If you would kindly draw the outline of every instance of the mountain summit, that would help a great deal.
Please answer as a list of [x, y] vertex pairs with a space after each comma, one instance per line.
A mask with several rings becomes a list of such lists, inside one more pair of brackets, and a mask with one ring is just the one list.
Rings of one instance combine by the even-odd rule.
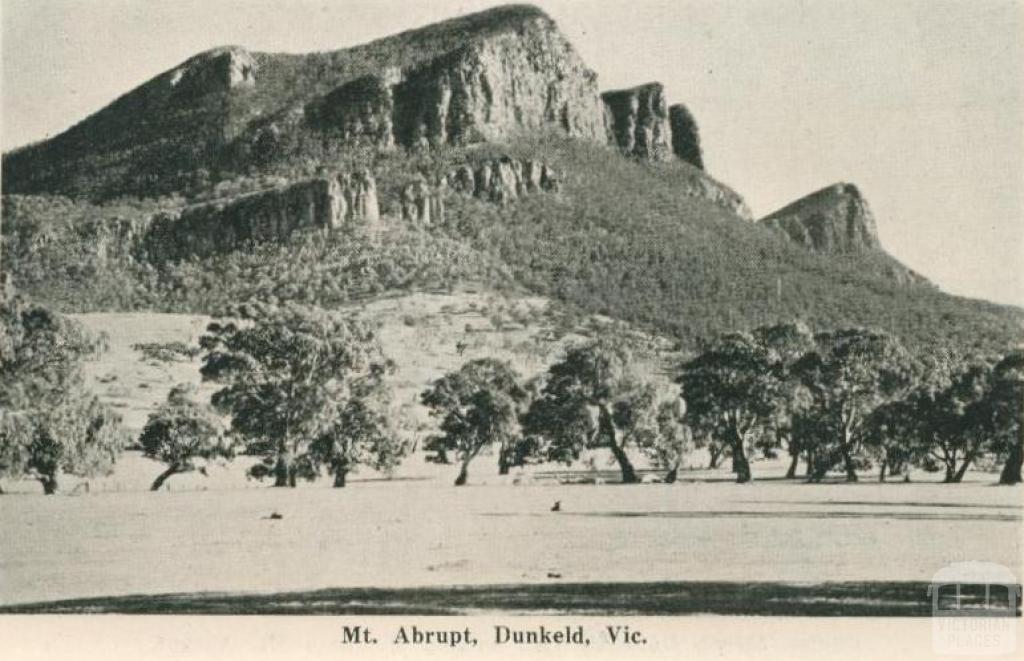
[[127, 194], [146, 196], [171, 193], [193, 185], [198, 170], [218, 178], [309, 156], [327, 161], [354, 147], [393, 148], [500, 142], [547, 132], [620, 148], [625, 153], [644, 160], [665, 160], [676, 155], [700, 166], [695, 122], [677, 122], [681, 135], [674, 140], [661, 84], [601, 95], [597, 78], [550, 18], [534, 6], [510, 5], [446, 21], [335, 52], [296, 55], [250, 52], [239, 46], [220, 47], [200, 54], [145, 83], [55, 138], [4, 155], [5, 193], [57, 193], [100, 200]]
[[878, 242], [874, 217], [856, 185], [832, 185], [755, 222], [741, 196], [705, 171], [705, 149], [693, 112], [668, 98], [664, 86], [655, 81], [607, 92], [548, 15], [530, 6], [513, 5], [472, 14], [338, 51], [302, 55], [262, 53], [231, 45], [200, 53], [148, 81], [55, 138], [3, 155], [3, 264], [25, 295], [71, 310], [155, 309], [209, 313], [241, 300], [299, 300], [329, 307], [409, 288], [448, 289], [463, 285], [522, 289], [566, 303], [570, 309], [599, 314], [671, 336], [685, 347], [718, 333], [798, 318], [821, 330], [869, 324], [920, 341], [1001, 346], [1021, 333], [1021, 311], [943, 295], [886, 253]]
[[856, 186], [848, 183], [837, 183], [810, 194], [763, 218], [759, 222], [767, 226], [781, 231], [793, 241], [809, 249], [825, 253], [843, 253], [879, 250], [880, 246], [874, 217], [865, 200]]

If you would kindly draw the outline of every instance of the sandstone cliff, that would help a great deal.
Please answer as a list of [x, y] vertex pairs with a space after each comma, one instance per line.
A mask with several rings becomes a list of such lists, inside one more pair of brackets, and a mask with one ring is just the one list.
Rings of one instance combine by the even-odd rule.
[[602, 97], [606, 110], [606, 122], [610, 141], [619, 147], [625, 154], [647, 160], [669, 160], [672, 155], [672, 136], [663, 86], [659, 83], [651, 83], [630, 89], [605, 92]]
[[535, 160], [522, 160], [504, 156], [486, 160], [473, 167], [467, 164], [456, 168], [432, 184], [422, 175], [402, 188], [401, 205], [403, 219], [426, 225], [444, 222], [445, 197], [450, 194], [462, 195], [501, 205], [509, 204], [526, 195], [543, 192], [557, 192], [561, 185], [560, 179], [554, 168], [545, 163]]
[[684, 195], [703, 199], [728, 210], [742, 219], [749, 221], [753, 220], [753, 215], [742, 197], [726, 185], [705, 176], [694, 173], [684, 179], [678, 191]]
[[252, 54], [243, 48], [235, 46], [228, 46], [207, 51], [191, 58], [180, 66], [165, 74], [167, 84], [177, 92], [199, 95], [230, 90], [237, 87], [251, 87], [255, 85], [257, 64]]
[[236, 249], [252, 243], [286, 239], [293, 231], [304, 229], [334, 230], [348, 226], [370, 226], [380, 218], [375, 179], [367, 170], [352, 174], [334, 174], [298, 182], [284, 187], [252, 193], [238, 197], [185, 207], [177, 214], [165, 214], [154, 219], [142, 241], [144, 251], [155, 260], [178, 259], [190, 256], [204, 256]]
[[669, 107], [669, 121], [671, 130], [673, 151], [678, 158], [687, 162], [702, 170], [704, 169], [703, 156], [698, 127], [696, 121], [686, 106], [682, 104], [677, 104]]
[[782, 232], [791, 240], [812, 250], [827, 253], [854, 253], [880, 249], [874, 217], [858, 189], [852, 184], [838, 183], [815, 192], [761, 219], [762, 224]]
[[344, 140], [359, 139], [386, 146], [397, 144], [409, 147], [505, 140], [541, 129], [555, 129], [569, 136], [598, 141], [605, 139], [602, 109], [599, 98], [596, 74], [589, 70], [548, 17], [537, 14], [524, 18], [516, 30], [501, 31], [474, 38], [424, 64], [404, 68], [392, 67], [348, 82], [306, 105], [306, 119], [314, 129], [340, 132]]

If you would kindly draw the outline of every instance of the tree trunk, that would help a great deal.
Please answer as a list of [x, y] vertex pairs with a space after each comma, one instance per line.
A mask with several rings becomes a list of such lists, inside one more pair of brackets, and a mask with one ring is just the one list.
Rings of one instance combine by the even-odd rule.
[[153, 491], [158, 491], [167, 479], [179, 471], [179, 467], [176, 465], [172, 465], [157, 477], [152, 484], [150, 490]]
[[288, 452], [283, 449], [279, 449], [277, 455], [274, 471], [275, 479], [274, 487], [283, 487], [294, 486], [294, 477], [291, 465], [291, 458]]
[[510, 448], [502, 447], [499, 451], [499, 475], [506, 475], [510, 472], [511, 463], [509, 456], [511, 450]]
[[44, 490], [44, 495], [54, 495], [59, 489], [59, 484], [56, 475], [44, 475], [39, 478]]
[[722, 453], [722, 449], [718, 446], [714, 444], [708, 446], [709, 448], [710, 460], [708, 468], [711, 469], [715, 469], [718, 467], [718, 463]]
[[679, 465], [677, 463], [669, 470], [664, 479], [664, 483], [676, 483], [678, 474], [678, 469]]
[[468, 477], [468, 467], [470, 459], [468, 458], [462, 462], [461, 466], [460, 471], [455, 481], [455, 486], [463, 486], [466, 484]]
[[800, 458], [799, 453], [791, 455], [791, 462], [788, 468], [786, 473], [785, 478], [792, 479], [796, 477], [796, 472], [798, 467], [799, 459]]
[[610, 413], [606, 406], [599, 406], [599, 432], [604, 436], [609, 448], [617, 461], [621, 471], [623, 484], [635, 483], [639, 481], [637, 477], [634, 469], [627, 455], [622, 447], [618, 445], [615, 434], [615, 430]]
[[952, 483], [960, 483], [965, 475], [971, 464], [973, 460], [973, 456], [969, 455], [965, 458], [963, 463], [954, 475], [952, 479]]
[[349, 472], [347, 468], [340, 467], [335, 469], [333, 487], [336, 488], [342, 488], [346, 486], [346, 477], [348, 472]]
[[745, 455], [744, 439], [737, 428], [732, 429], [733, 437], [731, 447], [731, 451], [733, 463], [733, 471], [736, 475], [736, 479], [737, 483], [746, 483], [751, 481], [751, 473], [748, 460]]
[[1022, 481], [1022, 463], [1024, 463], [1024, 436], [1022, 436], [1015, 445], [1012, 446], [999, 478], [999, 484], [1010, 485], [1017, 484]]
[[884, 459], [881, 463], [879, 475], [879, 482], [885, 482], [887, 467], [887, 463]]
[[844, 468], [846, 473], [846, 482], [857, 482], [858, 478], [852, 456], [848, 448], [844, 446], [843, 455]]
[[635, 471], [628, 457], [622, 448], [613, 442], [610, 448], [619, 465], [622, 476], [622, 483], [627, 484], [639, 482]]
[[852, 454], [852, 448], [850, 428], [849, 422], [844, 425], [843, 436], [843, 440], [840, 449], [846, 475], [846, 482], [857, 482], [858, 478], [855, 465]]

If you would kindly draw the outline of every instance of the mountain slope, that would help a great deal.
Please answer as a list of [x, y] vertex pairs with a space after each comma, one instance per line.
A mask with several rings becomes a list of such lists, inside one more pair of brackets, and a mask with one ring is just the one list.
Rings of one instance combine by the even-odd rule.
[[[333, 306], [395, 290], [449, 288], [470, 282], [543, 294], [580, 311], [618, 318], [675, 337], [687, 348], [714, 333], [799, 318], [820, 329], [867, 325], [890, 329], [914, 345], [957, 344], [998, 351], [1020, 340], [1024, 316], [1020, 309], [946, 296], [898, 263], [878, 245], [867, 204], [852, 185], [829, 188], [755, 223], [739, 195], [679, 156], [702, 164], [695, 120], [665, 101], [661, 85], [649, 84], [601, 96], [595, 77], [543, 12], [511, 5], [331, 53], [268, 56], [231, 46], [201, 54], [133, 91], [53, 140], [5, 155], [3, 264], [24, 292], [69, 311], [142, 309], [210, 313], [233, 301], [255, 298], [291, 299]], [[365, 190], [373, 189], [373, 210], [342, 223], [296, 222], [341, 201], [338, 183], [356, 171]], [[206, 251], [147, 249], [157, 244], [195, 245], [198, 225], [235, 237]], [[141, 201], [110, 200], [124, 195], [144, 195]]]
[[[389, 123], [381, 147], [397, 141], [408, 147], [420, 137], [445, 143], [497, 138], [546, 126], [589, 139], [606, 142], [604, 119], [595, 74], [586, 67], [551, 19], [535, 7], [512, 5], [465, 16], [344, 50], [300, 55], [251, 53], [238, 46], [218, 48], [198, 55], [156, 77], [51, 140], [4, 155], [3, 193], [56, 193], [102, 199], [128, 194], [150, 196], [178, 191], [280, 161], [339, 158], [351, 144], [350, 138], [369, 136], [381, 120]], [[377, 99], [375, 90], [390, 98]]]

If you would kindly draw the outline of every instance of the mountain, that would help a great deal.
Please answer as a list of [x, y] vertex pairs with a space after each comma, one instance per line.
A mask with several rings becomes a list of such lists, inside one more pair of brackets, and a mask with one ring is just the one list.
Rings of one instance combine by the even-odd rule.
[[475, 287], [524, 289], [561, 301], [567, 308], [621, 319], [676, 338], [685, 347], [718, 332], [800, 317], [819, 329], [866, 324], [890, 329], [914, 344], [959, 343], [999, 349], [1019, 339], [1024, 318], [1020, 309], [947, 296], [901, 265], [880, 247], [867, 203], [853, 184], [830, 186], [756, 223], [739, 194], [706, 171], [696, 118], [655, 82], [602, 93], [598, 81], [551, 19], [533, 7], [514, 5], [465, 16], [344, 50], [304, 55], [259, 54], [234, 45], [202, 53], [149, 81], [51, 140], [3, 155], [4, 264], [21, 290], [66, 310], [141, 309], [211, 313], [234, 301], [255, 298], [293, 299], [333, 306], [397, 290]]
[[888, 272], [891, 277], [901, 282], [928, 283], [925, 278], [907, 268], [891, 257], [884, 251], [879, 240], [875, 220], [867, 202], [855, 185], [847, 183], [837, 183], [810, 194], [759, 220], [760, 224], [778, 231], [795, 243], [809, 250], [825, 254], [853, 254], [872, 255], [881, 262], [888, 262]]

